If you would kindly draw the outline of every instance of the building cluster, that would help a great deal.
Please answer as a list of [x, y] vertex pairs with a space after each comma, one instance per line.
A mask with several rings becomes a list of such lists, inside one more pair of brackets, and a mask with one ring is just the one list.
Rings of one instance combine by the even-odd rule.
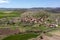
[[58, 24], [56, 23], [49, 23], [45, 22], [49, 19], [46, 17], [41, 17], [37, 18], [31, 17], [23, 17], [21, 18], [17, 17], [19, 18], [14, 18], [10, 20], [4, 19], [6, 18], [0, 19], [0, 24], [8, 24], [6, 25], [10, 24], [14, 25], [12, 24], [22, 23], [24, 23], [27, 24], [25, 23], [30, 24], [34, 24], [45, 25], [49, 27], [58, 27]]
[[21, 19], [21, 22], [26, 23], [33, 23], [37, 24], [44, 25], [48, 27], [58, 27], [58, 24], [56, 23], [48, 23], [45, 21], [49, 19], [45, 18], [40, 18], [42, 17], [38, 18], [30, 17], [31, 18], [25, 17]]

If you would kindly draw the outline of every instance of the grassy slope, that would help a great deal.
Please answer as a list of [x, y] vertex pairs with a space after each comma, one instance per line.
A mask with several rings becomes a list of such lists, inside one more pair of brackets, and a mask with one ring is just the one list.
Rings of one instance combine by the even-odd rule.
[[4, 18], [9, 17], [16, 17], [20, 16], [21, 13], [14, 12], [8, 13], [0, 12], [0, 18], [2, 18], [6, 17]]
[[32, 34], [29, 33], [27, 34], [22, 34], [12, 35], [3, 39], [4, 40], [27, 40], [31, 38], [35, 38], [34, 37], [38, 36], [38, 34], [30, 33]]

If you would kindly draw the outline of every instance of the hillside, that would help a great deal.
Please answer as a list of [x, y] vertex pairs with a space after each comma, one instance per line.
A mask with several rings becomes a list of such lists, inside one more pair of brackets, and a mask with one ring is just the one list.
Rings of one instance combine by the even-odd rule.
[[[4, 40], [8, 40], [10, 36], [10, 35], [13, 36], [13, 39], [15, 39], [16, 40], [15, 38], [14, 35], [16, 35], [16, 37], [18, 37], [22, 35], [25, 34], [24, 36], [28, 36], [28, 38], [26, 37], [26, 40], [28, 40], [28, 38], [30, 39], [30, 38], [32, 38], [32, 35], [33, 35], [33, 37], [37, 37], [37, 35], [41, 35], [43, 33], [45, 34], [45, 33], [48, 33], [47, 35], [50, 34], [48, 32], [54, 31], [54, 30], [57, 30], [60, 29], [60, 9], [59, 8], [0, 8], [0, 35], [3, 35], [1, 36], [1, 39], [4, 39], [4, 37], [9, 35], [9, 37], [7, 37], [7, 39]], [[22, 40], [20, 38], [17, 38], [18, 40]], [[31, 34], [31, 36], [30, 35], [28, 36], [29, 33]], [[22, 36], [24, 39], [25, 37]], [[4, 36], [3, 38], [2, 36]], [[20, 34], [22, 34], [20, 35]], [[19, 36], [18, 35], [19, 35]], [[48, 36], [47, 36], [48, 37]]]

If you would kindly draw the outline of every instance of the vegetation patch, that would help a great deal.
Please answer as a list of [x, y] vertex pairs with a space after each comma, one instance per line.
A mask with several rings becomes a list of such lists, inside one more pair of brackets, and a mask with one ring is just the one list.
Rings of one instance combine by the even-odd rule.
[[26, 34], [22, 34], [12, 35], [3, 39], [4, 40], [27, 40], [31, 38], [34, 38], [38, 36], [38, 34], [34, 33], [28, 33]]

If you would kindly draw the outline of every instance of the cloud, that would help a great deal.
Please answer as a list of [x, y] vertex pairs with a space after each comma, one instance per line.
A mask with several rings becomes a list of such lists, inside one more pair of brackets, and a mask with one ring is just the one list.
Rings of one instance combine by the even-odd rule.
[[10, 3], [9, 2], [8, 0], [0, 0], [0, 4], [6, 3]]

